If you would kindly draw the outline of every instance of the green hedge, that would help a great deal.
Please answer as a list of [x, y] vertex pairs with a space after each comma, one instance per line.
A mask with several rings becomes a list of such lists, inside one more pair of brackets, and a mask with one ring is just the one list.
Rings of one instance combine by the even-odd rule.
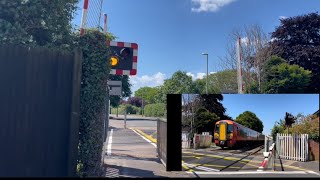
[[[131, 105], [126, 105], [127, 107], [127, 114], [133, 114], [142, 115], [142, 108]], [[119, 105], [118, 110], [118, 114], [123, 115], [125, 111], [125, 105]], [[117, 108], [113, 107], [111, 109], [111, 114], [117, 114]]]
[[[118, 108], [118, 114], [119, 114], [123, 115], [125, 111], [125, 107], [127, 107], [127, 114], [141, 114], [142, 110], [141, 112], [141, 108], [135, 106], [128, 104], [130, 105], [120, 105]], [[117, 114], [117, 108], [111, 108], [111, 114]]]
[[144, 111], [144, 115], [150, 117], [165, 117], [166, 115], [166, 104], [162, 103], [159, 103], [155, 104], [149, 104], [145, 106]]
[[311, 139], [317, 142], [319, 142], [320, 137], [319, 134], [312, 134], [308, 137]]
[[85, 35], [80, 38], [80, 46], [83, 52], [82, 75], [81, 79], [80, 100], [79, 148], [77, 172], [80, 177], [100, 177], [105, 175], [105, 170], [102, 163], [103, 138], [104, 124], [103, 116], [104, 108], [104, 103], [106, 95], [106, 91], [108, 75], [110, 71], [110, 65], [108, 61], [107, 62], [109, 51], [105, 44], [106, 40], [106, 35], [98, 31], [88, 30]]

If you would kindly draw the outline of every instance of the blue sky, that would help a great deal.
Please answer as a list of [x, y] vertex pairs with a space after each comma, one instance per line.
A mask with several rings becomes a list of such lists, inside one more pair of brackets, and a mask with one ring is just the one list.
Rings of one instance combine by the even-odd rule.
[[312, 114], [318, 110], [319, 110], [319, 94], [275, 94], [268, 94], [254, 95], [246, 94], [242, 95], [238, 94], [233, 95], [231, 94], [224, 94], [224, 100], [221, 102], [226, 109], [226, 113], [230, 116], [235, 119], [239, 115], [245, 111], [250, 111], [256, 114], [259, 119], [263, 122], [264, 127], [263, 134], [270, 134], [271, 130], [277, 120], [278, 121], [284, 118], [286, 112], [288, 112], [295, 116], [299, 113], [306, 115]]
[[[103, 0], [102, 12], [108, 14], [108, 31], [112, 33], [118, 37], [117, 41], [132, 42], [139, 44], [138, 63], [138, 74], [131, 78], [132, 88], [133, 92], [142, 86], [154, 86], [161, 85], [166, 78], [170, 78], [172, 74], [178, 70], [182, 70], [188, 72], [195, 78], [202, 78], [206, 70], [206, 58], [200, 53], [205, 52], [209, 52], [209, 72], [215, 72], [221, 70], [218, 63], [218, 57], [224, 56], [227, 43], [228, 43], [228, 34], [235, 28], [243, 27], [244, 25], [259, 24], [265, 32], [270, 33], [280, 24], [279, 18], [299, 15], [320, 10], [320, 0], [207, 0]], [[79, 25], [81, 20], [81, 9], [79, 9], [75, 18], [73, 24]], [[82, 7], [83, 0], [81, 0], [78, 7]]]

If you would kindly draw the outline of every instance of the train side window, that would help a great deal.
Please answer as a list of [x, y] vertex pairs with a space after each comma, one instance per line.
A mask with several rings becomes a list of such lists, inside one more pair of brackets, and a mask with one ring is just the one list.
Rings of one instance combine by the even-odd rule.
[[227, 129], [227, 133], [232, 133], [233, 131], [233, 125], [232, 124], [228, 124]]

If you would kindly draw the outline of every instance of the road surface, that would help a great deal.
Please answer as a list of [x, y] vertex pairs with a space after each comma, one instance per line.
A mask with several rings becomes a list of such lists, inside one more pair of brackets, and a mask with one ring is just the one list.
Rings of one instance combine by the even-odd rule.
[[[222, 149], [219, 147], [214, 147], [214, 148], [194, 150], [190, 149], [183, 149], [183, 167], [185, 171], [198, 177], [319, 177], [319, 171], [313, 171], [309, 170], [299, 167], [293, 166], [292, 162], [286, 160], [282, 160], [282, 164], [276, 161], [276, 171], [257, 171], [260, 165], [263, 160], [263, 147], [259, 148], [242, 149], [238, 150]], [[278, 170], [280, 169], [284, 169], [284, 171]]]
[[138, 130], [153, 133], [156, 129], [157, 121], [135, 120], [131, 120], [127, 121], [127, 127], [128, 128], [124, 129], [124, 124], [123, 120], [110, 120], [110, 124], [108, 133], [108, 137], [104, 147], [105, 149], [105, 154], [104, 163], [107, 168], [106, 177], [131, 177], [129, 178], [144, 177], [156, 178], [163, 177], [194, 177], [194, 175], [187, 173], [183, 171], [177, 172], [167, 172], [164, 165], [161, 162], [157, 155], [156, 144], [149, 141], [144, 137], [138, 133]]

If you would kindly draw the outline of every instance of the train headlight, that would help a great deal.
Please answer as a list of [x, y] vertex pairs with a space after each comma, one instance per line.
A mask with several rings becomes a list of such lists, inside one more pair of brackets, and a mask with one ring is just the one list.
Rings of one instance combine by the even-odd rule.
[[233, 136], [233, 134], [231, 132], [229, 135], [228, 133], [228, 138], [232, 138]]
[[219, 138], [219, 134], [218, 133], [214, 133], [214, 137], [215, 139]]

